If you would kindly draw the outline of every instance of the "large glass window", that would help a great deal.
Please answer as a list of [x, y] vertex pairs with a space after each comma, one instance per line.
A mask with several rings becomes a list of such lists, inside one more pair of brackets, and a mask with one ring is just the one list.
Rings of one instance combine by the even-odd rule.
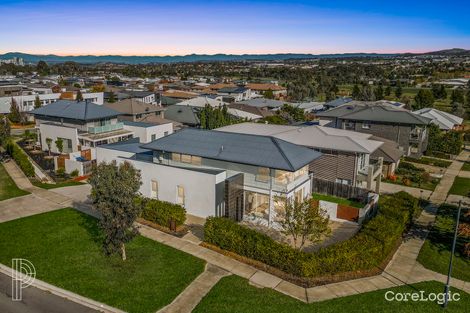
[[305, 166], [295, 172], [294, 175], [294, 179], [296, 179], [301, 176], [309, 174], [308, 173], [308, 166]]
[[269, 180], [269, 168], [263, 167], [258, 167], [256, 178], [257, 181], [264, 182], [268, 182]]
[[186, 163], [191, 163], [191, 155], [183, 154], [181, 154], [181, 162]]
[[171, 153], [171, 157], [172, 161], [181, 162], [181, 154], [177, 153]]
[[192, 156], [191, 161], [192, 164], [196, 165], [200, 165], [202, 164], [202, 160], [201, 157], [196, 156]]
[[248, 190], [245, 195], [246, 196], [245, 201], [245, 217], [253, 219], [262, 219], [268, 221], [269, 217], [269, 195], [253, 192]]
[[293, 181], [294, 180], [294, 176], [292, 172], [285, 171], [281, 170], [276, 170], [275, 173], [275, 182], [279, 184], [287, 184]]

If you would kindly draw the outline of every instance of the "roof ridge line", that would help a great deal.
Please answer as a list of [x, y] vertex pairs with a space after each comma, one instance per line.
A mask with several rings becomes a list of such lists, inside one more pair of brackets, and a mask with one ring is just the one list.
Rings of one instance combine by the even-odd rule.
[[282, 149], [279, 144], [278, 140], [283, 140], [272, 136], [269, 136], [269, 137], [275, 145], [281, 154], [284, 159], [288, 164], [291, 169], [291, 170], [295, 171], [294, 167], [290, 161], [287, 157]]

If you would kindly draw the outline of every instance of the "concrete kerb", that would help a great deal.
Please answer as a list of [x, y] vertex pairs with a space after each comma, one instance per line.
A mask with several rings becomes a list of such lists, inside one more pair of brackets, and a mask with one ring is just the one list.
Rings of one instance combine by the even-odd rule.
[[[60, 297], [101, 312], [112, 313], [124, 313], [126, 312], [103, 303], [87, 298], [64, 289], [55, 286], [47, 283], [38, 279], [35, 279], [31, 286], [35, 287]], [[0, 263], [0, 272], [11, 277], [14, 272], [17, 272], [12, 269]]]

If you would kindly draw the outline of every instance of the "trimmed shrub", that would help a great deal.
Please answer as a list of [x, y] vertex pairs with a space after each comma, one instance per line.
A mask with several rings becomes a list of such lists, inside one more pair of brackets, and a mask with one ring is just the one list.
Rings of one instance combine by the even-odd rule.
[[142, 206], [142, 211], [140, 217], [146, 220], [160, 225], [168, 228], [170, 220], [174, 220], [177, 227], [183, 225], [186, 219], [186, 212], [185, 208], [180, 205], [154, 199], [144, 198], [140, 198], [139, 200]]
[[381, 196], [379, 203], [379, 208], [377, 216], [365, 223], [359, 232], [350, 239], [328, 247], [320, 249], [313, 253], [308, 253], [297, 250], [286, 244], [280, 243], [265, 235], [241, 225], [229, 219], [221, 217], [212, 217], [207, 219], [204, 229], [204, 240], [208, 243], [238, 254], [264, 263], [296, 276], [310, 278], [353, 271], [370, 270], [380, 265], [393, 250], [405, 230], [410, 224], [412, 220], [420, 211], [417, 199], [404, 192], [400, 192], [393, 195]]
[[17, 144], [12, 141], [10, 141], [6, 143], [5, 149], [9, 155], [13, 158], [20, 168], [24, 173], [27, 177], [34, 177], [35, 175], [34, 167], [33, 166], [24, 152]]

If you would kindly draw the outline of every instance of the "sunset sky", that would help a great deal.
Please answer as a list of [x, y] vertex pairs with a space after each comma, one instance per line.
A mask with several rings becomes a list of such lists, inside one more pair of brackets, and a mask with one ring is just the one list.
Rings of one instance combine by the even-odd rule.
[[0, 0], [0, 53], [11, 52], [21, 52], [39, 54], [79, 55], [79, 54], [166, 55], [232, 53], [289, 53], [400, 52], [422, 52], [456, 47], [470, 49], [470, 4], [466, 1], [439, 2], [429, 1], [212, 1], [59, 1], [18, 1]]

